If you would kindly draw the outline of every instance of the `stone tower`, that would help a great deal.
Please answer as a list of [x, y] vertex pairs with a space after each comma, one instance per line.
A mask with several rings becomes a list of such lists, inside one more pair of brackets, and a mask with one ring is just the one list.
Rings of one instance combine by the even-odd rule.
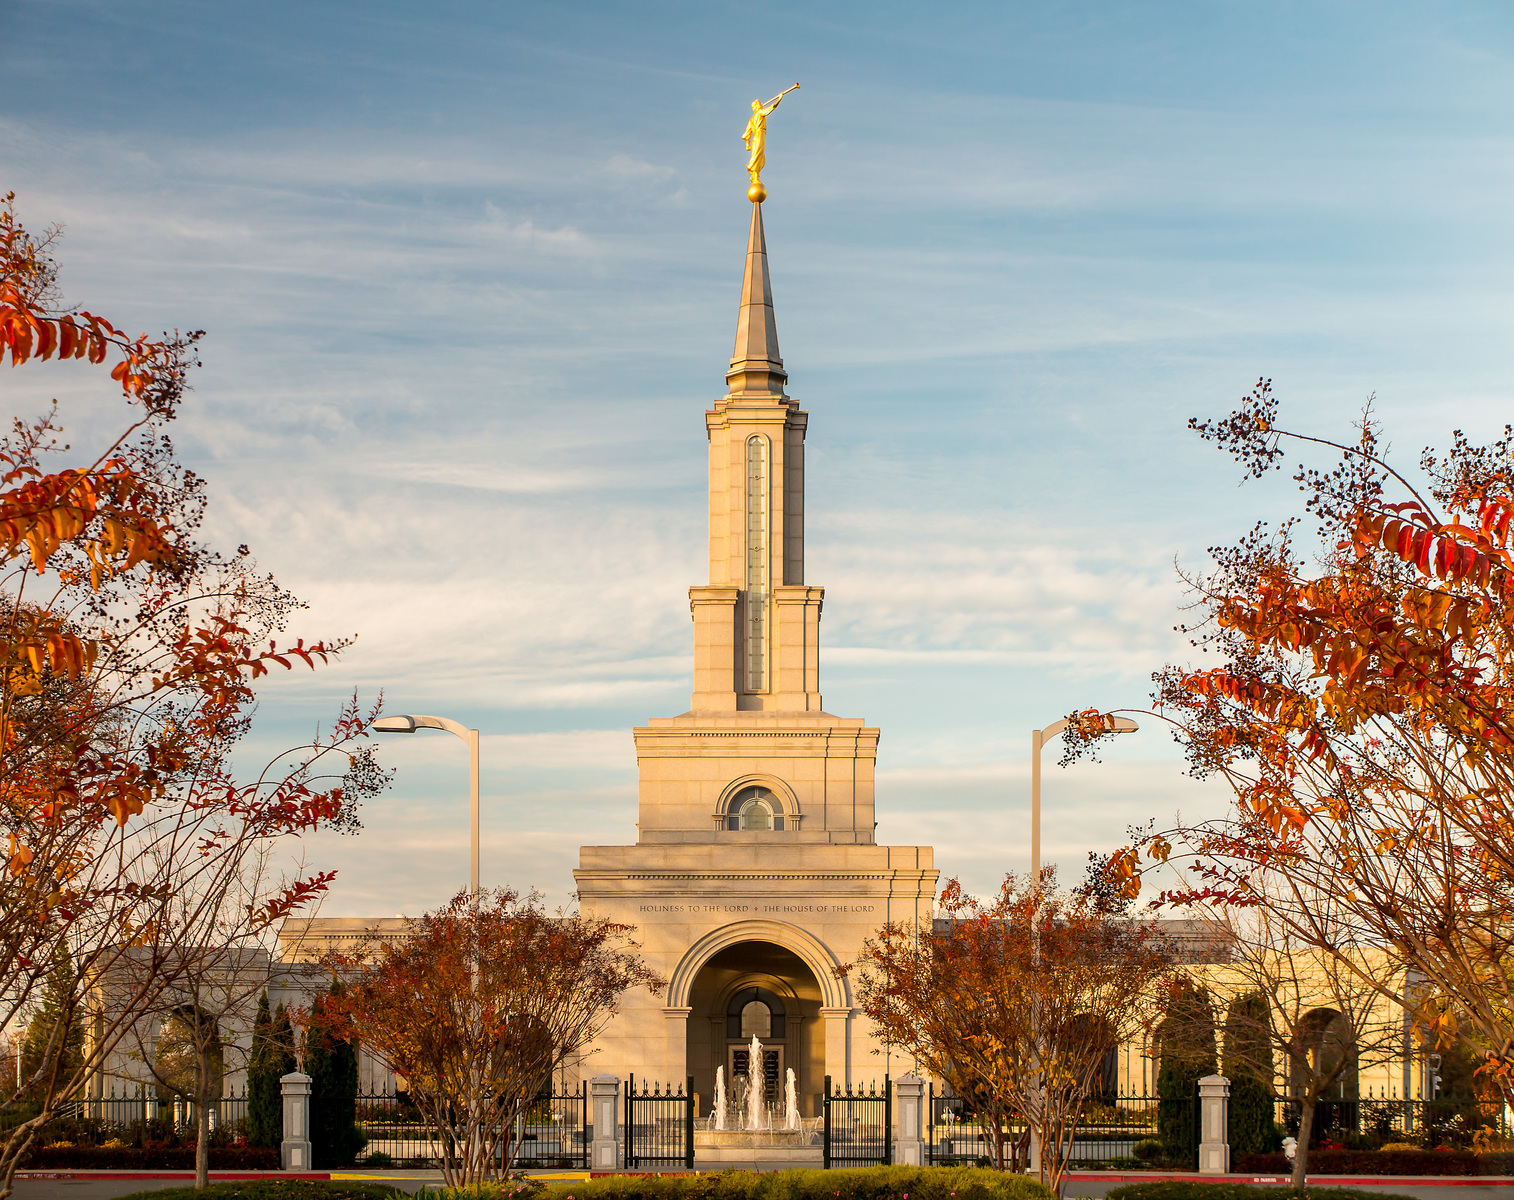
[[779, 351], [761, 207], [754, 202], [733, 356], [726, 376], [728, 391], [704, 417], [709, 441], [709, 580], [689, 589], [694, 633], [694, 689], [689, 713], [651, 721], [634, 732], [640, 771], [638, 842], [724, 842], [747, 833], [764, 841], [866, 844], [874, 841], [874, 769], [879, 732], [858, 719], [837, 718], [821, 711], [819, 631], [824, 589], [804, 583], [804, 444], [808, 415], [784, 390], [787, 378]]
[[770, 1082], [795, 1069], [803, 1112], [813, 1115], [824, 1079], [880, 1078], [889, 1062], [855, 1009], [851, 980], [837, 968], [857, 960], [863, 941], [889, 921], [929, 921], [936, 878], [930, 847], [875, 846], [874, 785], [878, 730], [822, 711], [818, 675], [822, 590], [804, 581], [804, 443], [808, 416], [784, 390], [760, 202], [753, 204], [735, 346], [724, 394], [704, 416], [709, 444], [709, 577], [689, 591], [694, 631], [694, 686], [690, 711], [633, 730], [639, 770], [639, 819], [636, 845], [582, 847], [575, 879], [584, 912], [633, 925], [647, 964], [669, 981], [662, 995], [631, 994], [593, 1047], [585, 1070], [675, 1083], [691, 1076], [705, 1113], [717, 1069], [742, 1075], [751, 1036], [759, 1037]]

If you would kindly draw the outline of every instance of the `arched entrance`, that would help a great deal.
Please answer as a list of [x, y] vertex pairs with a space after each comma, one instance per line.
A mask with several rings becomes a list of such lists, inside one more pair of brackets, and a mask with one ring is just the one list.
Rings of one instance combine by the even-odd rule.
[[825, 994], [813, 970], [793, 951], [769, 941], [741, 941], [718, 950], [700, 966], [688, 989], [687, 1072], [693, 1076], [703, 1115], [709, 1111], [717, 1067], [724, 1067], [727, 1076], [747, 1069], [751, 1037], [757, 1036], [765, 1049], [762, 1069], [773, 1101], [781, 1098], [787, 1069], [794, 1069], [801, 1113], [813, 1116], [825, 1072], [825, 1031], [820, 1018]]
[[[1299, 1048], [1297, 1052], [1306, 1058], [1315, 1075], [1327, 1074], [1339, 1070], [1323, 1101], [1357, 1101], [1359, 1089], [1356, 1039], [1349, 1019], [1338, 1011], [1326, 1008], [1318, 1008], [1308, 1011], [1299, 1023], [1294, 1036]], [[1297, 1096], [1307, 1085], [1304, 1066], [1295, 1059], [1290, 1068], [1290, 1089]]]

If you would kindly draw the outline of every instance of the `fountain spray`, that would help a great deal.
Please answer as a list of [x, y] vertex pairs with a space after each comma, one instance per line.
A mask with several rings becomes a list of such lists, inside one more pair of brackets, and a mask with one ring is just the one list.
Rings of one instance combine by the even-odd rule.
[[754, 1033], [750, 1046], [748, 1102], [748, 1129], [759, 1130], [762, 1126], [761, 1118], [764, 1110], [765, 1088], [765, 1074], [762, 1056], [762, 1046], [758, 1037]]

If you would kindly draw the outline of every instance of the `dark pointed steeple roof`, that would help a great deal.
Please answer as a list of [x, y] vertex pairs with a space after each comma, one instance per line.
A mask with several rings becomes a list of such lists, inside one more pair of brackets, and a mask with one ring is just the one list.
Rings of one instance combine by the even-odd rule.
[[732, 398], [762, 399], [786, 399], [783, 388], [787, 378], [779, 352], [760, 203], [754, 203], [735, 345], [730, 369], [726, 376]]

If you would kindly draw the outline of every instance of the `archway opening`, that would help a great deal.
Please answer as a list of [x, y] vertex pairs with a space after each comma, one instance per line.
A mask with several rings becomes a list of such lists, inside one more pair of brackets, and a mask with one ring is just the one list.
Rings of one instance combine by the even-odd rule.
[[[1345, 1015], [1333, 1009], [1317, 1008], [1306, 1013], [1299, 1023], [1294, 1035], [1315, 1076], [1337, 1073], [1321, 1100], [1328, 1101], [1357, 1101], [1359, 1093], [1356, 1040], [1351, 1024]], [[1305, 1067], [1295, 1059], [1290, 1070], [1291, 1089], [1296, 1096], [1306, 1087]]]
[[816, 1115], [825, 1067], [825, 1034], [819, 1018], [823, 993], [813, 972], [796, 953], [771, 942], [748, 941], [729, 946], [712, 956], [694, 977], [689, 996], [687, 1073], [693, 1076], [702, 1116], [710, 1112], [717, 1068], [724, 1068], [728, 1089], [731, 1073], [750, 1070], [750, 1038], [757, 1036], [765, 1051], [758, 1068], [771, 1101], [781, 1102], [787, 1069], [794, 1069], [801, 1115]]

